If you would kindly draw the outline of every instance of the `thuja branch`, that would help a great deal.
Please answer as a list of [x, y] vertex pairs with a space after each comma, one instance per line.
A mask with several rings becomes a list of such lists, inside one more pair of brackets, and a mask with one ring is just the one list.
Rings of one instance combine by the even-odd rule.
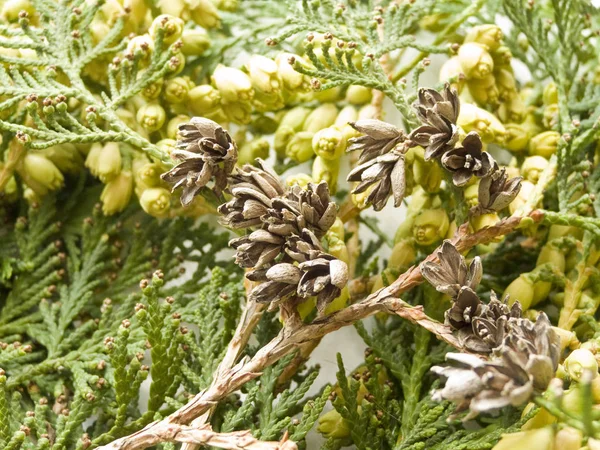
[[[154, 422], [138, 432], [116, 440], [101, 448], [105, 450], [139, 450], [164, 441], [161, 436], [165, 435], [175, 425], [185, 424], [206, 413], [223, 398], [239, 389], [245, 383], [258, 377], [265, 368], [273, 364], [303, 344], [316, 340], [329, 333], [379, 312], [387, 312], [395, 314], [425, 328], [447, 343], [460, 350], [465, 350], [452, 332], [450, 328], [426, 316], [421, 306], [411, 306], [397, 297], [424, 282], [419, 267], [413, 266], [390, 285], [375, 292], [362, 301], [306, 325], [292, 315], [278, 335], [249, 360], [243, 360], [232, 368], [222, 372], [209, 388], [199, 393], [183, 407], [160, 421]], [[496, 238], [508, 234], [516, 229], [524, 218], [520, 217], [511, 217], [502, 220], [493, 226], [485, 228], [474, 234], [467, 234], [467, 227], [461, 227], [452, 241], [460, 252], [466, 251], [477, 245], [490, 242]], [[528, 217], [536, 223], [543, 222], [544, 213], [536, 209]], [[427, 257], [426, 261], [437, 262], [437, 250]]]
[[[192, 427], [174, 424], [169, 427], [157, 431], [160, 435], [161, 442], [171, 442], [209, 446], [223, 449], [234, 450], [297, 450], [297, 445], [286, 436], [280, 441], [260, 441], [253, 437], [250, 431], [238, 431], [226, 433], [219, 433], [214, 431], [207, 425], [200, 427]], [[148, 446], [153, 444], [149, 442]]]
[[[233, 336], [229, 343], [225, 354], [214, 375], [213, 384], [217, 382], [235, 365], [241, 354], [248, 343], [254, 329], [258, 323], [264, 311], [265, 305], [251, 301], [247, 301]], [[214, 408], [202, 416], [197, 418], [192, 421], [192, 427], [196, 428], [201, 426], [208, 421], [210, 414]], [[190, 450], [199, 448], [197, 444], [201, 444], [204, 442], [188, 442], [183, 446], [183, 450]], [[252, 283], [246, 280], [247, 283]]]

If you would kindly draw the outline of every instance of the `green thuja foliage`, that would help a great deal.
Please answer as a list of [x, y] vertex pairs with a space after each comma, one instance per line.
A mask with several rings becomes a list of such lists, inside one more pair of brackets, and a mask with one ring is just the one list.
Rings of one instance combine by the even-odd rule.
[[[227, 234], [214, 234], [212, 227], [182, 219], [158, 221], [133, 208], [116, 217], [104, 217], [94, 202], [97, 190], [81, 183], [73, 187], [68, 199], [60, 194], [28, 209], [11, 224], [3, 226], [3, 263], [6, 268], [0, 300], [0, 366], [3, 374], [0, 401], [3, 445], [33, 449], [49, 439], [55, 448], [76, 448], [90, 441], [95, 445], [105, 443], [129, 431], [134, 431], [170, 409], [168, 399], [175, 396], [182, 384], [190, 381], [184, 375], [196, 373], [199, 364], [206, 364], [209, 377], [213, 369], [209, 359], [199, 355], [199, 346], [181, 323], [182, 316], [196, 316], [199, 328], [212, 339], [219, 337], [221, 347], [213, 348], [217, 356], [230, 337], [241, 302], [239, 289], [226, 301], [227, 284], [240, 277], [228, 264], [215, 262], [214, 255], [227, 244]], [[222, 301], [209, 305], [206, 293], [222, 292]], [[224, 318], [222, 335], [213, 332], [218, 326], [213, 320], [220, 313]], [[148, 378], [148, 397], [140, 400], [140, 386]], [[27, 438], [21, 439], [25, 427]], [[211, 278], [208, 267], [214, 267]]]
[[[224, 261], [215, 260], [215, 255], [227, 245], [228, 235], [216, 233], [210, 225], [179, 219], [158, 221], [133, 207], [116, 217], [104, 217], [93, 200], [98, 189], [86, 185], [83, 179], [72, 191], [67, 201], [60, 194], [28, 209], [11, 224], [3, 226], [3, 276], [0, 303], [0, 443], [3, 448], [81, 448], [106, 444], [121, 436], [133, 432], [184, 405], [188, 398], [209, 386], [235, 328], [245, 296], [240, 272]], [[286, 429], [294, 440], [301, 443], [318, 418], [328, 398], [329, 388], [314, 398], [306, 397], [319, 372], [314, 368], [287, 381], [278, 381], [291, 357], [266, 370], [257, 382], [248, 386], [243, 402], [235, 395], [218, 406], [212, 419], [215, 429], [224, 432], [251, 429], [257, 438], [276, 441]], [[256, 330], [261, 342], [277, 333], [269, 313]]]
[[[87, 30], [101, 11], [102, 2], [87, 3], [78, 0], [56, 3], [42, 0], [33, 2], [37, 14], [32, 18], [25, 10], [18, 18], [18, 28], [5, 25], [0, 28], [0, 43], [3, 48], [19, 50], [14, 54], [5, 52], [0, 55], [0, 78], [2, 86], [0, 92], [4, 99], [0, 104], [1, 111], [0, 128], [5, 137], [18, 133], [31, 149], [41, 149], [64, 143], [122, 142], [144, 150], [159, 160], [168, 161], [166, 154], [129, 127], [116, 113], [117, 108], [149, 86], [175, 70], [178, 63], [175, 55], [178, 47], [165, 43], [165, 28], [158, 28], [149, 42], [153, 47], [152, 57], [141, 48], [133, 49], [126, 56], [114, 58], [111, 64], [109, 58], [126, 50], [127, 41], [122, 38], [128, 14], [125, 10], [115, 21], [110, 30], [99, 40], [95, 40]], [[95, 68], [94, 64], [108, 66], [108, 82], [105, 90], [96, 93], [96, 85], [88, 81]], [[11, 139], [3, 139], [4, 150]]]

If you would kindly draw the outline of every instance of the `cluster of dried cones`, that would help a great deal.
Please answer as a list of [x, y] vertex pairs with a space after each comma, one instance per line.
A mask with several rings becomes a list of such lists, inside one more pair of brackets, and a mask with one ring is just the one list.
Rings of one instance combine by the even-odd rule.
[[479, 189], [479, 206], [473, 213], [479, 214], [504, 209], [517, 196], [521, 183], [521, 177], [508, 179], [504, 170], [499, 168], [492, 156], [483, 149], [483, 144], [479, 135], [475, 132], [468, 133], [459, 145], [459, 129], [457, 122], [460, 108], [460, 104], [457, 93], [447, 84], [441, 93], [431, 89], [420, 89], [414, 108], [422, 124], [407, 135], [392, 125], [378, 120], [362, 120], [350, 124], [364, 136], [351, 139], [348, 151], [361, 151], [357, 167], [352, 170], [348, 176], [348, 181], [360, 183], [353, 190], [354, 195], [370, 190], [366, 201], [372, 204], [375, 210], [381, 210], [392, 195], [396, 207], [400, 206], [406, 190], [405, 163], [405, 154], [410, 147], [423, 146], [425, 160], [438, 160], [442, 167], [451, 173], [453, 183], [460, 187], [465, 186], [473, 176], [481, 179]]
[[247, 269], [253, 269], [245, 274], [249, 280], [260, 282], [250, 293], [250, 300], [276, 305], [287, 299], [303, 299], [316, 296], [318, 309], [321, 313], [328, 303], [340, 295], [342, 288], [347, 284], [348, 272], [347, 265], [326, 252], [321, 243], [321, 239], [336, 220], [337, 208], [331, 200], [327, 184], [323, 182], [317, 185], [309, 184], [305, 189], [297, 185], [290, 188], [282, 184], [278, 176], [269, 170], [259, 161], [259, 167], [248, 165], [236, 169], [237, 153], [236, 145], [228, 133], [215, 122], [204, 118], [193, 118], [190, 122], [180, 126], [181, 139], [173, 156], [182, 162], [163, 175], [163, 179], [173, 184], [173, 189], [183, 187], [181, 201], [185, 205], [212, 181], [212, 189], [219, 196], [226, 189], [233, 198], [218, 208], [224, 225], [235, 230], [247, 230], [248, 234], [232, 240], [230, 244], [236, 251], [236, 263]]
[[521, 307], [517, 301], [508, 307], [508, 298], [500, 302], [492, 292], [491, 301], [487, 304], [483, 303], [475, 291], [481, 279], [482, 273], [481, 261], [476, 256], [468, 267], [464, 258], [449, 241], [445, 241], [437, 254], [440, 263], [425, 262], [420, 267], [423, 277], [439, 291], [452, 297], [453, 306], [446, 312], [446, 323], [455, 330], [462, 345], [470, 352], [485, 355], [487, 360], [471, 354], [449, 353], [445, 356], [452, 365], [444, 367], [437, 366], [432, 368], [435, 373], [447, 379], [445, 386], [434, 393], [434, 398], [450, 400], [459, 403], [459, 410], [470, 408], [468, 419], [482, 412], [498, 409], [509, 405], [518, 406], [528, 401], [533, 395], [544, 391], [557, 370], [559, 359], [560, 339], [551, 327], [550, 321], [544, 313], [540, 313], [535, 323], [521, 316]]

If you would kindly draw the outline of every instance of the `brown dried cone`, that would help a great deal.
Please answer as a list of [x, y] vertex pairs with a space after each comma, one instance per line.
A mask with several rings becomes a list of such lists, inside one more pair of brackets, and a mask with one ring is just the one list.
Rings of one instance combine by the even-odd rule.
[[[283, 261], [275, 264], [270, 268], [251, 271], [246, 275], [249, 280], [263, 282], [251, 291], [249, 298], [255, 301], [275, 305], [287, 299], [295, 296], [305, 298], [316, 296], [318, 312], [322, 312], [329, 303], [341, 294], [341, 290], [346, 284], [348, 280], [348, 269], [346, 264], [297, 236], [296, 236], [291, 245], [293, 251], [289, 251]], [[307, 229], [303, 232], [310, 233]], [[298, 264], [293, 264], [294, 260]]]
[[484, 306], [476, 293], [469, 286], [463, 286], [454, 300], [452, 307], [445, 312], [445, 322], [456, 330], [466, 329], [469, 330], [474, 318], [480, 315]]
[[317, 297], [317, 310], [322, 313], [326, 306], [341, 294], [341, 290], [346, 284], [348, 280], [348, 268], [346, 263], [326, 253], [321, 253], [318, 258], [301, 263], [298, 267], [303, 273], [298, 286], [298, 294], [304, 298], [315, 296]]
[[282, 253], [285, 242], [285, 238], [274, 234], [264, 229], [258, 229], [248, 235], [233, 239], [228, 244], [236, 250], [235, 261], [241, 267], [259, 269], [266, 267], [272, 264], [278, 256]]
[[470, 327], [465, 327], [459, 330], [458, 335], [459, 340], [464, 347], [468, 350], [477, 353], [489, 353], [500, 346], [503, 342], [508, 330], [508, 320], [521, 318], [522, 310], [520, 303], [516, 301], [509, 308], [507, 296], [503, 301], [498, 300], [495, 293], [492, 291], [490, 303], [481, 306], [479, 313], [473, 316], [471, 322]]
[[389, 197], [393, 195], [395, 208], [400, 206], [404, 196], [406, 188], [405, 167], [405, 158], [404, 154], [407, 148], [396, 148], [389, 153], [377, 157], [373, 159], [369, 160], [353, 169], [347, 176], [347, 181], [360, 183], [353, 189], [352, 194], [358, 194], [364, 192], [368, 189], [371, 189], [366, 200], [373, 205], [374, 210], [378, 211], [382, 209], [388, 201]]
[[258, 160], [259, 167], [246, 164], [229, 177], [229, 189], [233, 197], [230, 201], [220, 206], [217, 210], [224, 216], [221, 220], [224, 225], [233, 229], [241, 229], [260, 226], [262, 222], [261, 218], [265, 215], [272, 206], [273, 198], [284, 195], [285, 189], [278, 176], [267, 168], [262, 160]]
[[[291, 231], [299, 234], [302, 229], [307, 228], [314, 232], [317, 237], [323, 237], [336, 220], [337, 212], [337, 207], [335, 203], [331, 201], [329, 188], [326, 182], [322, 182], [318, 184], [309, 183], [307, 187], [303, 188], [298, 185], [293, 186], [284, 197], [277, 198], [273, 200], [273, 209], [282, 212], [281, 220], [295, 227], [295, 230]], [[270, 230], [283, 224], [277, 223], [273, 217], [267, 228]], [[284, 214], [285, 210], [293, 214]]]
[[356, 130], [364, 135], [349, 140], [348, 152], [360, 150], [362, 152], [357, 163], [362, 164], [377, 157], [385, 154], [391, 151], [401, 143], [406, 140], [406, 135], [400, 130], [388, 123], [374, 119], [367, 119], [348, 123]]
[[456, 124], [460, 108], [460, 104], [457, 92], [446, 83], [444, 90], [440, 93], [433, 89], [421, 88], [418, 93], [418, 101], [413, 105], [419, 118], [423, 125], [413, 130], [408, 137], [413, 143], [425, 148], [425, 160], [441, 157], [447, 151], [453, 149], [458, 140], [458, 128]]
[[494, 168], [495, 162], [490, 154], [482, 150], [483, 145], [480, 136], [475, 132], [469, 132], [460, 146], [446, 152], [442, 155], [441, 160], [443, 167], [452, 172], [453, 182], [456, 186], [463, 186], [470, 180], [473, 175], [480, 178], [489, 175]]
[[438, 291], [448, 295], [453, 298], [457, 297], [462, 287], [466, 286], [473, 290], [475, 290], [482, 278], [482, 265], [479, 257], [474, 257], [468, 268], [464, 258], [449, 240], [445, 240], [437, 254], [439, 260], [439, 264], [427, 261], [421, 264], [420, 269], [422, 276]]
[[469, 408], [470, 412], [464, 420], [472, 418], [483, 412], [490, 412], [510, 405], [517, 406], [523, 405], [536, 393], [541, 393], [546, 390], [557, 369], [559, 360], [560, 340], [557, 334], [552, 330], [550, 322], [544, 313], [540, 313], [535, 323], [525, 319], [509, 319], [508, 330], [502, 345], [495, 352], [495, 357], [489, 361], [485, 361], [473, 355], [466, 354], [448, 353], [445, 358], [454, 365], [445, 367], [435, 366], [431, 369], [434, 373], [447, 379], [444, 388], [434, 391], [432, 398], [436, 400], [448, 400], [458, 403], [457, 411]]
[[291, 259], [298, 263], [298, 268], [304, 273], [299, 283], [297, 292], [299, 296], [305, 298], [313, 296], [317, 296], [317, 308], [321, 313], [328, 303], [340, 295], [342, 289], [348, 281], [348, 269], [347, 264], [324, 252], [318, 239], [312, 231], [304, 228], [300, 236], [292, 236], [286, 244], [285, 252]]
[[517, 177], [509, 179], [504, 168], [500, 170], [497, 167], [493, 172], [480, 180], [478, 194], [478, 200], [479, 204], [472, 209], [472, 214], [482, 214], [499, 211], [505, 208], [515, 199], [519, 192], [521, 187], [522, 177]]
[[305, 228], [299, 235], [294, 235], [288, 238], [285, 247], [285, 253], [294, 261], [300, 263], [318, 258], [320, 254], [324, 251], [319, 240], [313, 232]]
[[296, 295], [298, 286], [302, 273], [300, 269], [295, 265], [288, 262], [281, 262], [276, 264], [268, 269], [261, 269], [248, 272], [245, 276], [252, 281], [263, 282], [250, 291], [249, 300], [261, 303], [269, 303], [273, 306], [290, 297]]
[[180, 125], [179, 130], [180, 138], [177, 142], [177, 147], [170, 156], [181, 162], [169, 171], [161, 175], [162, 179], [172, 185], [173, 190], [183, 186], [181, 198], [182, 205], [189, 205], [202, 188], [212, 180], [214, 182], [213, 189], [216, 194], [220, 195], [227, 185], [227, 178], [234, 168], [237, 160], [237, 147], [229, 134], [217, 123], [209, 119], [194, 117], [190, 122]]

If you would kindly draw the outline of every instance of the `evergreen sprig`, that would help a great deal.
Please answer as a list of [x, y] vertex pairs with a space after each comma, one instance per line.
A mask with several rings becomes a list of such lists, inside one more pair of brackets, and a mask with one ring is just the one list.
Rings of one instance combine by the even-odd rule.
[[[121, 53], [127, 45], [127, 39], [120, 40], [126, 16], [119, 17], [110, 31], [99, 42], [94, 43], [90, 34], [86, 30], [100, 10], [101, 2], [91, 3], [75, 0], [59, 4], [38, 0], [33, 3], [39, 13], [39, 24], [33, 24], [24, 11], [19, 18], [20, 29], [0, 27], [0, 45], [5, 48], [20, 49], [18, 56], [0, 55], [0, 61], [7, 66], [0, 67], [0, 94], [7, 97], [0, 105], [3, 117], [0, 121], [0, 130], [15, 135], [31, 149], [41, 149], [65, 143], [122, 142], [143, 150], [153, 157], [168, 164], [168, 155], [124, 123], [115, 110], [129, 99], [176, 68], [178, 44], [170, 46], [164, 43], [164, 29], [158, 28], [153, 44], [154, 48], [148, 63], [143, 61], [149, 51], [138, 50]], [[108, 65], [108, 84], [98, 97], [88, 86], [85, 70], [93, 63]], [[106, 61], [108, 57], [114, 57], [111, 64]], [[5, 147], [10, 139], [4, 139]]]

